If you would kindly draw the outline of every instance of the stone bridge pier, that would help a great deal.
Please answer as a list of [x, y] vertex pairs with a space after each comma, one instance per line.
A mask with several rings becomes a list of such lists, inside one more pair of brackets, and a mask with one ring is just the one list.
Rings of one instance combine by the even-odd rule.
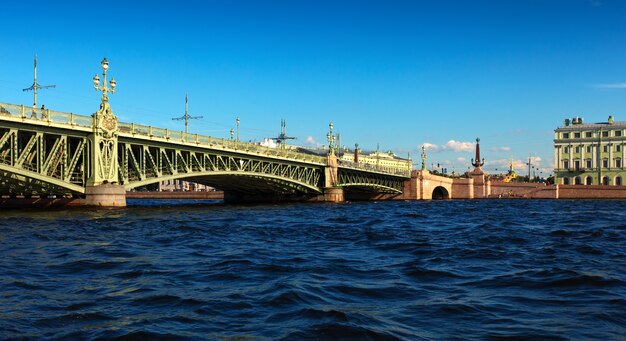
[[325, 181], [323, 191], [323, 201], [328, 202], [345, 202], [344, 189], [337, 186], [338, 180], [338, 169], [339, 167], [338, 162], [338, 158], [333, 154], [328, 154], [327, 157], [327, 165], [324, 170], [325, 174]]

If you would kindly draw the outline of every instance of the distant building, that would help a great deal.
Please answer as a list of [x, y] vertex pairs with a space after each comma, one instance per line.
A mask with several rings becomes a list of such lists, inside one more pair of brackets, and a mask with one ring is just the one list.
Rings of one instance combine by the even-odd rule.
[[398, 157], [393, 152], [383, 152], [377, 151], [369, 153], [363, 153], [359, 150], [356, 155], [356, 158], [354, 152], [347, 152], [340, 154], [339, 159], [341, 161], [355, 162], [355, 158], [357, 163], [371, 166], [373, 168], [390, 169], [405, 170], [410, 171], [412, 167], [412, 160]]
[[559, 184], [610, 185], [622, 185], [626, 174], [624, 167], [626, 139], [625, 135], [626, 121], [617, 122], [609, 115], [607, 122], [593, 123], [583, 123], [583, 119], [579, 117], [564, 120], [564, 126], [556, 129], [554, 143], [555, 183]]
[[159, 183], [158, 187], [158, 191], [213, 191], [216, 190], [212, 187], [182, 180], [167, 180]]

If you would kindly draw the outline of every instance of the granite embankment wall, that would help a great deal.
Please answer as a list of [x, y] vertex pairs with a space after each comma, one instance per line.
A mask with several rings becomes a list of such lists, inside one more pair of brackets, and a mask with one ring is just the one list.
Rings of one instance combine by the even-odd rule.
[[626, 199], [626, 186], [589, 185], [558, 185], [558, 198], [561, 199]]
[[558, 198], [558, 191], [557, 186], [551, 185], [547, 185], [544, 183], [522, 183], [512, 182], [508, 183], [497, 181], [492, 181], [489, 198], [501, 198], [501, 197], [518, 198], [553, 199]]
[[626, 199], [626, 186], [587, 185], [550, 185], [531, 183], [507, 183], [495, 181], [491, 183], [491, 193], [489, 197], [494, 198], [508, 197], [513, 198], [552, 199]]

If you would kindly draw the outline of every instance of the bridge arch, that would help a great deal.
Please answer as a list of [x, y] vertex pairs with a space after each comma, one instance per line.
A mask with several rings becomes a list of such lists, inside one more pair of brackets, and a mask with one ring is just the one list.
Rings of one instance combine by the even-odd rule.
[[70, 193], [75, 194], [85, 194], [85, 187], [50, 176], [46, 176], [35, 172], [3, 164], [0, 164], [0, 177], [6, 181], [11, 178], [19, 181], [13, 182], [14, 186], [17, 186], [29, 189], [30, 192], [34, 191], [39, 193], [60, 194]]
[[170, 180], [184, 180], [210, 186], [225, 191], [231, 191], [241, 193], [251, 193], [255, 192], [264, 193], [293, 193], [306, 194], [308, 193], [321, 194], [321, 189], [312, 185], [285, 177], [270, 174], [254, 172], [228, 171], [207, 171], [203, 172], [182, 173], [157, 177], [138, 181], [134, 181], [124, 184], [127, 191], [135, 188]]
[[450, 195], [448, 191], [445, 187], [441, 186], [438, 186], [434, 188], [432, 194], [432, 198], [433, 200], [437, 200], [450, 199]]
[[379, 184], [357, 183], [350, 183], [346, 184], [341, 184], [338, 186], [349, 190], [353, 189], [357, 191], [366, 192], [377, 193], [400, 194], [403, 192], [397, 188], [392, 187]]

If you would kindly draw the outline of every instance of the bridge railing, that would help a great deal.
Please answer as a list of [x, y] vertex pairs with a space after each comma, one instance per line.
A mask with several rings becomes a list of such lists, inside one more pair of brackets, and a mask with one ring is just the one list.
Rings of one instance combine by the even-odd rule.
[[31, 120], [59, 123], [74, 126], [91, 127], [93, 121], [92, 117], [88, 116], [79, 115], [71, 113], [67, 113], [46, 109], [28, 107], [23, 105], [17, 105], [0, 102], [0, 115], [6, 115], [20, 118], [24, 121]]
[[411, 169], [408, 169], [408, 167], [390, 167], [375, 165], [364, 163], [357, 163], [345, 160], [339, 160], [339, 165], [342, 167], [354, 169], [372, 171], [402, 176], [409, 177], [411, 176]]
[[279, 157], [301, 161], [313, 162], [322, 164], [326, 161], [325, 157], [317, 155], [312, 155], [291, 150], [266, 147], [258, 144], [225, 139], [178, 131], [130, 123], [119, 122], [119, 126], [120, 132], [129, 134], [143, 136], [151, 138], [161, 138], [170, 141], [175, 141], [187, 143], [194, 143], [201, 146], [218, 147], [222, 149], [228, 149], [241, 152], [254, 153], [258, 155], [271, 156]]

